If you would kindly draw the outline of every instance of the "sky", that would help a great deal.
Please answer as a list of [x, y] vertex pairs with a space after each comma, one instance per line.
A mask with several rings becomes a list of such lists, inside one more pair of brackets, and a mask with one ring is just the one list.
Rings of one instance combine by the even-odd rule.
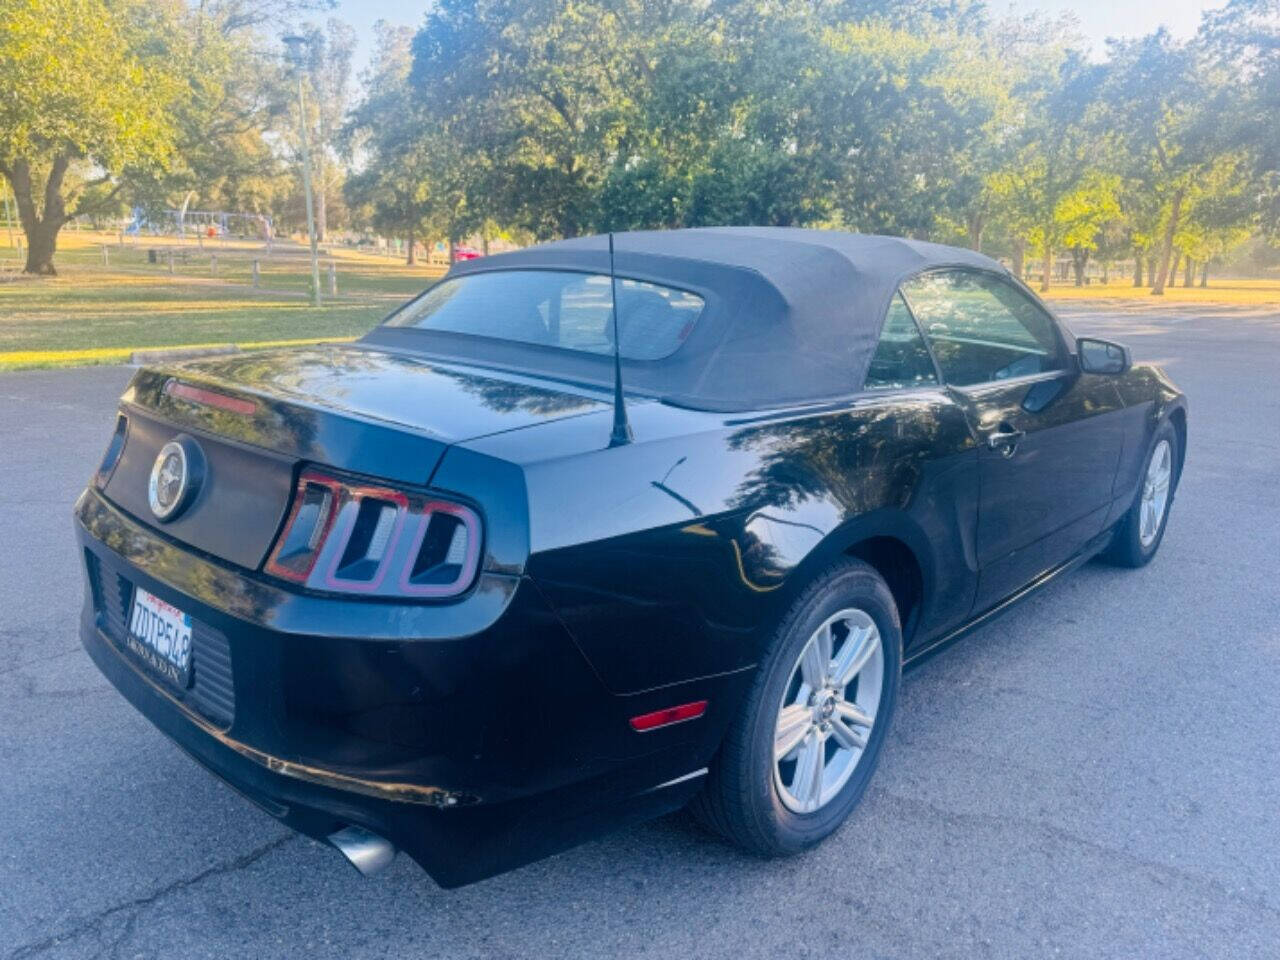
[[[1139, 4], [1129, 0], [989, 0], [989, 8], [998, 15], [1010, 10], [1016, 13], [1038, 11], [1053, 16], [1063, 12], [1073, 12], [1079, 22], [1081, 31], [1096, 51], [1103, 50], [1106, 37], [1143, 36], [1164, 24], [1176, 37], [1185, 38], [1195, 33], [1203, 11], [1220, 7], [1225, 0], [1148, 0]], [[373, 25], [380, 18], [392, 23], [418, 27], [429, 4], [426, 0], [340, 0], [335, 15], [353, 24], [361, 37], [356, 59], [357, 72], [366, 64], [371, 53]]]
[[1095, 48], [1101, 50], [1107, 37], [1133, 37], [1148, 34], [1163, 25], [1176, 37], [1186, 39], [1196, 32], [1203, 12], [1223, 7], [1225, 0], [1151, 0], [1137, 4], [1131, 0], [1076, 0], [1072, 3], [1061, 0], [994, 0], [988, 4], [994, 13], [1010, 10], [1017, 12], [1037, 11], [1051, 15], [1073, 12], [1080, 23], [1081, 31]]

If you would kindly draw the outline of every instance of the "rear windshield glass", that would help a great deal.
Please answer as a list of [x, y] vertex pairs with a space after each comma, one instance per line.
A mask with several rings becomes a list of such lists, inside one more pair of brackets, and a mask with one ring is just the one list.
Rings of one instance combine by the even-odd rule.
[[[612, 356], [614, 348], [610, 281], [607, 276], [564, 271], [510, 270], [467, 275], [443, 281], [385, 321], [387, 326], [454, 332]], [[620, 356], [634, 360], [657, 360], [672, 354], [688, 337], [704, 308], [704, 299], [686, 291], [636, 280], [618, 279], [617, 284]]]

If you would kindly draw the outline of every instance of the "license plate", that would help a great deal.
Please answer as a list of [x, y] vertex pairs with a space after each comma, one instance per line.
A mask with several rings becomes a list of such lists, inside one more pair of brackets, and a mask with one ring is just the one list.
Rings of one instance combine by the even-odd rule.
[[189, 685], [192, 641], [192, 622], [190, 616], [163, 600], [140, 588], [135, 588], [127, 641], [130, 650], [154, 670], [182, 689]]

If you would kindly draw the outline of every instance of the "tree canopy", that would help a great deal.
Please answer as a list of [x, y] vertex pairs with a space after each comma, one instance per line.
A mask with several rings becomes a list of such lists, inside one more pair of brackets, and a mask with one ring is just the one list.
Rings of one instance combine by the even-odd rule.
[[[478, 174], [464, 178], [462, 204], [542, 238], [611, 229], [745, 223], [821, 225], [982, 245], [988, 239], [1019, 263], [1026, 249], [1044, 259], [1043, 286], [1056, 253], [1070, 253], [1079, 279], [1090, 255], [1128, 252], [1154, 260], [1153, 292], [1164, 289], [1176, 252], [1205, 256], [1268, 215], [1243, 199], [1275, 175], [1274, 136], [1243, 125], [1272, 107], [1271, 93], [1239, 93], [1240, 72], [1275, 85], [1275, 25], [1263, 43], [1259, 25], [1278, 5], [1260, 0], [1233, 0], [1192, 42], [1176, 42], [1165, 32], [1111, 46], [1103, 62], [1084, 55], [1061, 23], [1034, 18], [994, 19], [981, 3], [787, 4], [758, 0], [647, 2], [643, 0], [442, 0], [413, 39], [409, 84], [418, 130], [439, 132]], [[1235, 68], [1227, 51], [1250, 51]]]
[[315, 156], [320, 227], [369, 229], [413, 241], [509, 235], [541, 239], [595, 231], [728, 224], [804, 225], [905, 235], [973, 246], [1011, 259], [1020, 274], [1028, 254], [1042, 264], [1042, 286], [1065, 257], [1081, 283], [1090, 260], [1133, 259], [1136, 282], [1162, 292], [1183, 260], [1204, 263], [1252, 236], [1280, 237], [1280, 0], [1233, 0], [1205, 16], [1198, 36], [1181, 41], [1162, 30], [1090, 53], [1067, 20], [1001, 14], [974, 0], [437, 0], [415, 30], [379, 25], [374, 56], [351, 95], [352, 30], [339, 20], [309, 21], [333, 0], [0, 0], [0, 172], [12, 184], [29, 241], [28, 270], [52, 271], [57, 229], [70, 217], [128, 203], [160, 209], [196, 204], [268, 214], [293, 226], [301, 220], [295, 88], [280, 59], [278, 35], [286, 29], [311, 37], [305, 128]]
[[96, 0], [0, 0], [0, 110], [0, 171], [13, 187], [21, 222], [29, 240], [28, 271], [50, 273], [57, 232], [70, 216], [110, 199], [115, 189], [97, 190], [126, 168], [163, 169], [173, 156], [176, 133], [174, 113], [184, 92], [176, 58], [154, 41], [167, 35], [173, 9], [164, 5]]

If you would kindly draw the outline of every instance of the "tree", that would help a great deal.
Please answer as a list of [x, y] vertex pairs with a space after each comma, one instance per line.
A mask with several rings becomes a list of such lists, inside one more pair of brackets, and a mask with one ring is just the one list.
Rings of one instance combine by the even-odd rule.
[[1121, 212], [1116, 197], [1117, 177], [1098, 171], [1091, 171], [1076, 190], [1061, 199], [1054, 211], [1054, 220], [1061, 244], [1071, 253], [1076, 286], [1083, 286], [1085, 272], [1091, 255], [1105, 242], [1104, 233], [1120, 218]]
[[1251, 167], [1251, 175], [1257, 189], [1257, 205], [1262, 233], [1280, 240], [1280, 126], [1275, 122], [1280, 113], [1280, 0], [1229, 0], [1222, 9], [1204, 14], [1198, 40], [1206, 55], [1224, 75], [1231, 78], [1231, 98], [1218, 109], [1219, 137], [1232, 150], [1243, 151]]
[[631, 105], [634, 74], [642, 69], [638, 62], [627, 63], [616, 13], [608, 3], [564, 3], [553, 0], [514, 3], [507, 0], [443, 0], [431, 12], [413, 42], [412, 86], [425, 119], [470, 155], [478, 157], [490, 173], [484, 190], [503, 214], [499, 219], [526, 227], [539, 236], [579, 234], [592, 225], [599, 190]]
[[1221, 115], [1229, 137], [1237, 145], [1248, 149], [1259, 173], [1273, 175], [1280, 167], [1280, 131], [1275, 121], [1280, 112], [1280, 0], [1230, 0], [1222, 8], [1205, 14], [1198, 39], [1205, 52], [1219, 68], [1235, 79], [1232, 91], [1231, 109]]
[[175, 134], [171, 112], [184, 93], [179, 60], [170, 55], [178, 31], [172, 7], [133, 0], [0, 0], [0, 88], [8, 93], [0, 99], [0, 171], [12, 187], [28, 246], [25, 273], [53, 275], [58, 233], [70, 218], [110, 206], [125, 186], [120, 176], [127, 168], [162, 170], [173, 157]]
[[483, 162], [469, 156], [448, 130], [423, 110], [409, 81], [411, 32], [379, 22], [376, 26], [377, 51], [364, 82], [369, 94], [353, 111], [346, 133], [351, 150], [361, 156], [361, 169], [347, 180], [346, 194], [350, 203], [368, 208], [370, 222], [379, 230], [408, 240], [408, 263], [416, 262], [416, 241], [432, 233], [445, 236], [451, 245], [481, 225], [486, 207], [472, 199], [481, 193], [472, 181], [484, 172]]
[[295, 88], [285, 71], [278, 34], [294, 30], [298, 17], [334, 6], [332, 0], [202, 0], [198, 3], [179, 5], [178, 29], [163, 40], [173, 47], [181, 44], [182, 54], [168, 53], [180, 66], [187, 87], [170, 112], [175, 133], [174, 150], [165, 169], [128, 169], [122, 176], [132, 203], [156, 211], [180, 207], [189, 196], [192, 209], [236, 210], [289, 218], [295, 194], [302, 191], [285, 149], [296, 142]]
[[317, 238], [323, 240], [327, 232], [329, 220], [329, 197], [341, 187], [342, 168], [338, 160], [339, 143], [350, 100], [351, 63], [356, 43], [355, 30], [348, 24], [331, 17], [323, 28], [309, 26], [305, 32], [310, 40], [306, 71], [314, 94], [309, 103], [311, 115], [306, 119], [315, 167], [315, 217]]
[[988, 213], [970, 186], [982, 183], [1006, 129], [1007, 85], [998, 56], [976, 39], [981, 26], [979, 5], [923, 2], [912, 4], [778, 4], [767, 0], [582, 0], [544, 0], [518, 5], [505, 0], [443, 0], [415, 37], [412, 82], [425, 115], [485, 168], [484, 178], [474, 178], [470, 207], [483, 198], [495, 220], [524, 227], [541, 237], [571, 235], [586, 230], [744, 223], [792, 225], [821, 223], [926, 236], [961, 224], [977, 245]]
[[[1107, 147], [1095, 121], [1101, 70], [1069, 50], [1054, 63], [1028, 78], [1015, 92], [1027, 103], [1018, 146], [1006, 166], [990, 176], [989, 186], [1003, 217], [1016, 236], [1023, 238], [1044, 257], [1040, 290], [1049, 289], [1054, 253], [1068, 243], [1068, 232], [1077, 229], [1080, 211], [1073, 197], [1097, 194], [1099, 159]], [[1080, 233], [1071, 234], [1078, 242]]]
[[1201, 286], [1207, 286], [1209, 262], [1225, 255], [1257, 233], [1260, 212], [1257, 201], [1257, 182], [1247, 175], [1250, 161], [1245, 153], [1220, 155], [1188, 193], [1186, 213], [1174, 238], [1174, 248], [1187, 257], [1188, 262], [1185, 285], [1191, 286], [1193, 261], [1200, 264]]
[[901, 29], [879, 20], [853, 22], [824, 30], [814, 61], [808, 118], [817, 147], [812, 152], [822, 158], [842, 224], [864, 231], [927, 237], [955, 233], [979, 247], [990, 211], [982, 186], [1002, 147], [1005, 114], [1010, 106], [1004, 71], [991, 53], [970, 35], [940, 28]]
[[345, 131], [350, 151], [361, 154], [362, 169], [347, 179], [344, 189], [349, 205], [367, 208], [369, 222], [381, 232], [408, 240], [407, 263], [416, 264], [416, 242], [428, 230], [429, 195], [425, 177], [427, 164], [420, 147], [408, 79], [411, 67], [412, 30], [380, 21], [375, 24], [375, 54], [363, 78], [367, 96], [355, 107]]
[[1221, 150], [1217, 120], [1231, 98], [1230, 90], [1194, 45], [1176, 43], [1164, 28], [1136, 41], [1111, 41], [1105, 93], [1108, 120], [1125, 152], [1130, 176], [1149, 196], [1148, 209], [1159, 211], [1152, 238], [1156, 259], [1151, 294], [1162, 295], [1170, 276], [1175, 238], [1187, 215], [1199, 180], [1209, 172]]

